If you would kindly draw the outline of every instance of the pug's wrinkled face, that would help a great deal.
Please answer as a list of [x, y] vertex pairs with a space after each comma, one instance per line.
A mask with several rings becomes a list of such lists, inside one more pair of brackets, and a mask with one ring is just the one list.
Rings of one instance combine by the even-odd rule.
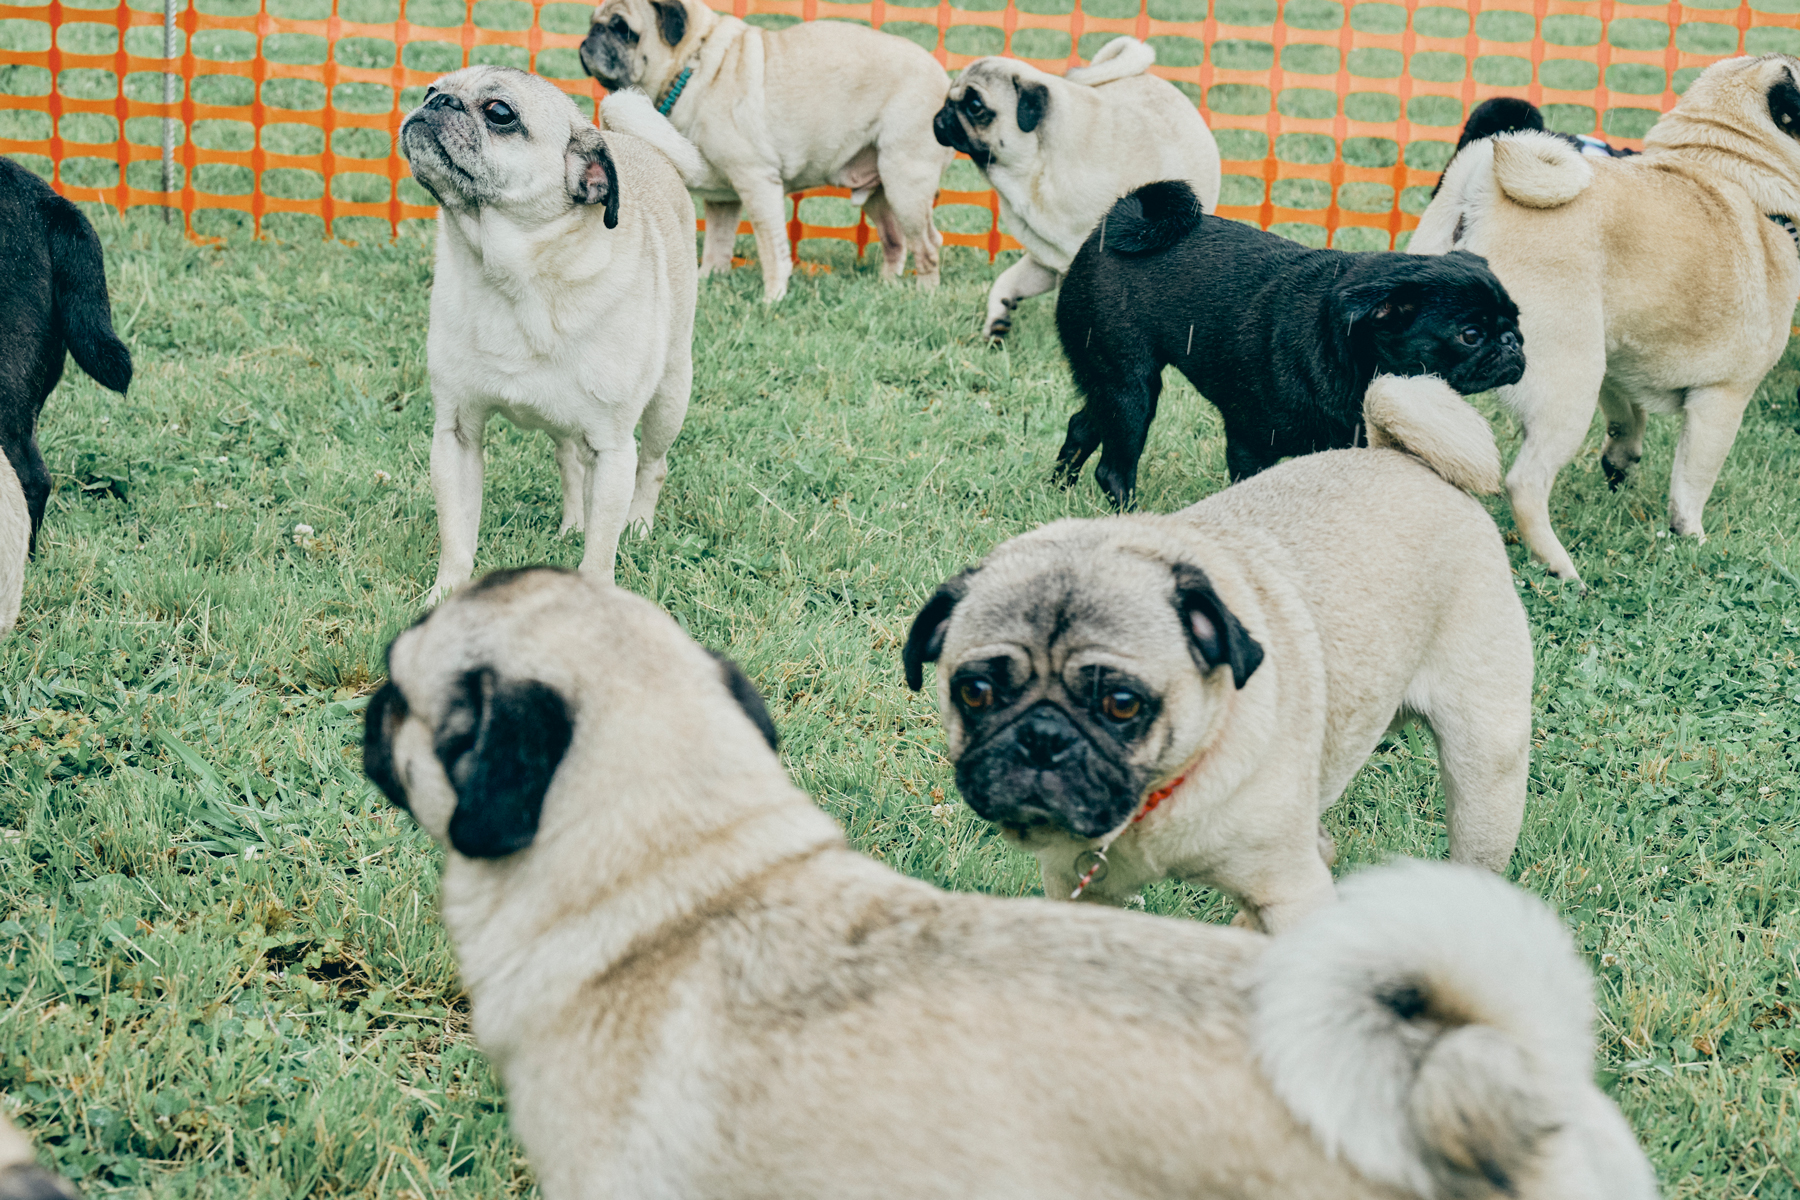
[[557, 216], [575, 205], [603, 205], [609, 229], [617, 223], [617, 174], [598, 130], [582, 116], [568, 95], [544, 79], [515, 69], [485, 65], [466, 68], [441, 77], [427, 90], [425, 101], [403, 121], [399, 140], [415, 178], [447, 209], [468, 211], [494, 206], [542, 218]]
[[659, 92], [676, 69], [677, 49], [689, 33], [690, 20], [680, 0], [609, 0], [596, 7], [590, 19], [590, 29], [578, 52], [584, 71], [610, 90], [635, 86]]
[[939, 702], [959, 790], [972, 809], [1027, 847], [1051, 829], [1086, 840], [1101, 837], [1130, 819], [1150, 788], [1177, 775], [1205, 743], [1221, 715], [1220, 695], [1244, 686], [1261, 662], [1262, 649], [1221, 601], [1202, 569], [1110, 543], [1106, 521], [1065, 521], [1005, 545], [981, 566], [947, 581], [916, 618], [904, 652], [909, 686], [921, 687], [923, 662], [938, 661]]
[[968, 155], [979, 167], [1021, 165], [1037, 154], [1037, 131], [1049, 113], [1050, 102], [1049, 88], [1041, 79], [1041, 73], [1027, 64], [1003, 58], [983, 58], [968, 65], [951, 86], [945, 103], [934, 119], [933, 128], [937, 142]]
[[1518, 382], [1527, 365], [1516, 305], [1481, 257], [1462, 250], [1440, 256], [1382, 255], [1391, 277], [1376, 283], [1357, 284], [1336, 296], [1340, 319], [1351, 328], [1351, 343], [1373, 358], [1376, 372], [1401, 376], [1436, 375], [1464, 395]]

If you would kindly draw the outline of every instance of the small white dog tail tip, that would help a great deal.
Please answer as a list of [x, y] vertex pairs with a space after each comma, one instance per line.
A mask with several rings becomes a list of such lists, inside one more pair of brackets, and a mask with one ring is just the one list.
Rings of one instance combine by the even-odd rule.
[[603, 129], [637, 137], [649, 143], [672, 164], [687, 187], [698, 186], [708, 174], [704, 160], [698, 151], [655, 106], [645, 92], [635, 89], [611, 92], [600, 104]]
[[1365, 392], [1364, 415], [1370, 447], [1395, 449], [1418, 458], [1453, 486], [1475, 494], [1498, 494], [1503, 486], [1500, 456], [1491, 425], [1463, 397], [1437, 376], [1403, 377], [1378, 374]]
[[1142, 74], [1155, 63], [1155, 49], [1147, 43], [1127, 36], [1120, 36], [1108, 42], [1093, 58], [1087, 66], [1069, 69], [1063, 78], [1068, 82], [1091, 87]]
[[1530, 131], [1500, 135], [1493, 140], [1493, 170], [1496, 183], [1508, 198], [1525, 207], [1547, 209], [1560, 207], [1573, 201], [1592, 181], [1594, 170], [1589, 158], [1567, 141], [1546, 133]]

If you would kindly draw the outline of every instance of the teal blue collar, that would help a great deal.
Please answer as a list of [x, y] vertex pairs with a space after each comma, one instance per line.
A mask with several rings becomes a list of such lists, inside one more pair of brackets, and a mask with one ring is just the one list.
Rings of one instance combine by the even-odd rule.
[[657, 110], [663, 117], [668, 117], [694, 70], [694, 66], [690, 64], [683, 69], [673, 82], [657, 106]]

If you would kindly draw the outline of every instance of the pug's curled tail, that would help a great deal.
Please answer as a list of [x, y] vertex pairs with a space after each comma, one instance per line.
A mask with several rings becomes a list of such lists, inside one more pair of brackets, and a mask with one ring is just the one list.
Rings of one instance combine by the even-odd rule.
[[1491, 426], [1462, 396], [1437, 376], [1403, 377], [1378, 374], [1366, 390], [1363, 412], [1370, 446], [1398, 450], [1418, 458], [1453, 486], [1478, 494], [1496, 494], [1503, 488], [1499, 453]]
[[1142, 74], [1155, 62], [1155, 49], [1148, 44], [1132, 37], [1120, 36], [1107, 43], [1093, 58], [1087, 66], [1074, 68], [1065, 72], [1064, 79], [1069, 82], [1086, 86], [1095, 86]]
[[1144, 185], [1115, 202], [1096, 231], [1102, 250], [1127, 257], [1134, 257], [1162, 253], [1189, 235], [1203, 219], [1203, 205], [1188, 183], [1180, 180], [1167, 180]]
[[1538, 1159], [1545, 1138], [1581, 1115], [1572, 1098], [1592, 1078], [1591, 983], [1566, 931], [1544, 903], [1478, 867], [1404, 861], [1354, 875], [1341, 885], [1340, 901], [1273, 939], [1256, 968], [1251, 1035], [1261, 1067], [1277, 1093], [1327, 1150], [1372, 1180], [1422, 1197], [1507, 1195]]
[[628, 89], [611, 93], [601, 103], [603, 128], [639, 138], [651, 144], [673, 165], [686, 187], [700, 186], [709, 173], [698, 150], [658, 111], [649, 97], [638, 89]]

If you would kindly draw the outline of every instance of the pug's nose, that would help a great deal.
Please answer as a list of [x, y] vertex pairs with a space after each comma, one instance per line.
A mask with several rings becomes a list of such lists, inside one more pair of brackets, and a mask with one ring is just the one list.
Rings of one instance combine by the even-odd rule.
[[1022, 721], [1017, 737], [1017, 742], [1028, 764], [1039, 769], [1056, 766], [1075, 741], [1073, 732], [1047, 715], [1032, 715]]
[[1505, 331], [1500, 336], [1499, 341], [1504, 348], [1511, 350], [1519, 350], [1521, 343], [1520, 336], [1514, 331]]
[[466, 106], [463, 101], [455, 96], [445, 92], [439, 92], [427, 101], [425, 107], [442, 109], [446, 108], [456, 111], [466, 111]]

